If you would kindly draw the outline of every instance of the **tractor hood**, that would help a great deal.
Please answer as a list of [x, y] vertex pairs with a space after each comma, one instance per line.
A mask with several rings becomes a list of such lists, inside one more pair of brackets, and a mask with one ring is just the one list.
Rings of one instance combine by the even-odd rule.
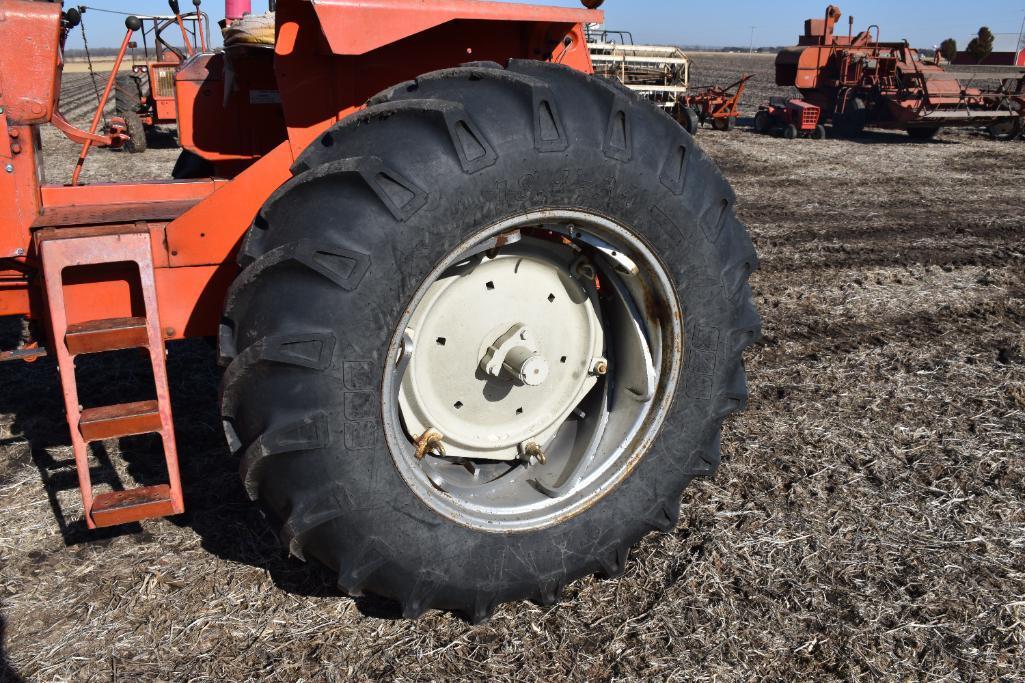
[[564, 24], [567, 30], [575, 24], [602, 23], [605, 13], [595, 10], [540, 6], [472, 0], [311, 0], [323, 33], [333, 53], [340, 55], [361, 55], [419, 33], [452, 21], [461, 20]]

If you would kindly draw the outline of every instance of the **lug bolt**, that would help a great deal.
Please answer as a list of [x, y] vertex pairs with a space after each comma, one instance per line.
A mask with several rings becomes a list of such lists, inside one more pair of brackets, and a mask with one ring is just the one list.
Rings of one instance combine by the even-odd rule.
[[14, 166], [11, 164], [6, 164], [5, 167], [5, 171], [8, 173], [13, 173], [14, 171]]
[[537, 460], [542, 465], [546, 463], [546, 457], [540, 446], [535, 442], [528, 442], [522, 451], [527, 461], [533, 458]]
[[593, 280], [596, 274], [594, 267], [589, 263], [583, 261], [578, 264], [576, 270], [578, 275], [584, 279], [589, 280]]
[[607, 374], [608, 370], [608, 364], [606, 360], [601, 358], [594, 361], [590, 370], [590, 374], [597, 376], [603, 376]]
[[442, 457], [446, 457], [446, 452], [443, 443], [443, 435], [438, 431], [434, 429], [428, 429], [421, 435], [415, 438], [416, 446], [416, 451], [415, 456], [417, 460], [423, 460], [429, 452], [433, 452]]

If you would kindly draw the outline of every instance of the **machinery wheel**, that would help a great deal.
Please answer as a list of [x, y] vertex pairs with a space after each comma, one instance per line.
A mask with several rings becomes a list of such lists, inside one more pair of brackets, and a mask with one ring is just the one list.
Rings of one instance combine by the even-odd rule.
[[907, 133], [912, 139], [925, 141], [934, 139], [943, 128], [937, 127], [914, 127], [907, 129]]
[[119, 75], [116, 80], [115, 103], [116, 116], [124, 118], [129, 139], [123, 146], [124, 150], [130, 153], [143, 153], [147, 148], [146, 130], [139, 113], [141, 86], [138, 79], [129, 75]]
[[679, 110], [679, 123], [683, 126], [685, 130], [693, 136], [697, 135], [701, 125], [700, 117], [696, 111], [689, 107], [681, 107]]
[[796, 139], [798, 136], [798, 131], [797, 127], [793, 124], [789, 124], [782, 130], [782, 135], [785, 139], [790, 140]]
[[722, 132], [732, 131], [735, 126], [735, 117], [725, 117], [723, 118], [712, 118], [712, 125], [713, 129]]
[[816, 140], [825, 140], [827, 136], [825, 125], [819, 124], [815, 128], [812, 137]]
[[848, 101], [846, 109], [843, 113], [836, 116], [834, 120], [834, 128], [841, 137], [852, 138], [858, 137], [863, 133], [867, 123], [868, 114], [865, 102], [860, 98], [855, 97]]
[[244, 489], [265, 508], [292, 554], [318, 560], [336, 572], [338, 587], [353, 596], [368, 591], [397, 600], [407, 618], [437, 607], [484, 621], [501, 602], [524, 599], [555, 603], [566, 583], [592, 573], [622, 573], [630, 547], [651, 530], [669, 530], [677, 523], [681, 491], [696, 476], [711, 474], [718, 465], [721, 420], [747, 402], [741, 351], [759, 336], [759, 324], [746, 279], [757, 263], [752, 244], [733, 211], [734, 195], [712, 162], [669, 116], [617, 86], [558, 65], [515, 60], [506, 68], [486, 62], [432, 73], [382, 93], [313, 142], [292, 167], [294, 176], [268, 199], [242, 244], [239, 259], [243, 269], [227, 295], [219, 345], [223, 363], [222, 412], [228, 443], [240, 457]]
[[771, 119], [769, 113], [764, 110], [759, 110], [754, 118], [754, 130], [758, 133], [763, 134], [768, 133], [772, 125]]
[[1012, 141], [1021, 137], [1025, 126], [1021, 117], [1016, 117], [992, 125], [988, 127], [987, 132], [992, 139], [999, 141]]

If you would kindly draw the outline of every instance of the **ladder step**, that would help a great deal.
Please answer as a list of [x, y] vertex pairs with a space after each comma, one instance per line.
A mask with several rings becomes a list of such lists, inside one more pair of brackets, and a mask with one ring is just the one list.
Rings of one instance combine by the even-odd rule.
[[95, 497], [89, 514], [96, 527], [107, 527], [174, 514], [174, 508], [169, 485], [158, 485], [99, 494]]
[[159, 410], [159, 405], [156, 400], [152, 400], [86, 409], [81, 411], [79, 429], [86, 442], [162, 431], [162, 423]]
[[64, 339], [70, 355], [86, 354], [148, 346], [147, 322], [145, 317], [130, 317], [97, 320], [69, 325]]

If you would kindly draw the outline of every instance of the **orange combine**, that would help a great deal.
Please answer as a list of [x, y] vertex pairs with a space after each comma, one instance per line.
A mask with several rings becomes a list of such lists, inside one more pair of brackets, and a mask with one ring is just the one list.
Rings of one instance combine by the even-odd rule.
[[[675, 525], [682, 488], [718, 464], [720, 422], [746, 402], [741, 352], [760, 332], [746, 279], [758, 262], [725, 180], [679, 125], [630, 92], [593, 77], [583, 26], [603, 20], [594, 0], [576, 9], [461, 0], [281, 0], [275, 9], [273, 45], [240, 44], [187, 57], [174, 77], [183, 161], [174, 181], [82, 184], [79, 174], [93, 146], [121, 146], [132, 134], [117, 117], [100, 130], [102, 102], [89, 130], [76, 129], [60, 113], [62, 48], [76, 12], [48, 2], [0, 0], [0, 316], [24, 316], [37, 333], [0, 360], [57, 359], [88, 528], [180, 513], [184, 507], [165, 361], [166, 341], [215, 336], [225, 369], [221, 411], [229, 449], [239, 458], [243, 487], [267, 512], [290, 552], [334, 568], [340, 588], [354, 595], [366, 589], [400, 601], [407, 617], [438, 607], [483, 620], [500, 602], [524, 598], [554, 601], [565, 583], [590, 572], [621, 572], [630, 546], [648, 531]], [[79, 355], [141, 347], [152, 365], [156, 394], [148, 401], [85, 408], [74, 370]], [[161, 436], [167, 483], [122, 491], [93, 491], [88, 444], [144, 433]], [[83, 147], [71, 182], [47, 185], [40, 176], [40, 127], [48, 123]], [[129, 16], [118, 65], [141, 21]], [[102, 98], [112, 95], [115, 67]]]

